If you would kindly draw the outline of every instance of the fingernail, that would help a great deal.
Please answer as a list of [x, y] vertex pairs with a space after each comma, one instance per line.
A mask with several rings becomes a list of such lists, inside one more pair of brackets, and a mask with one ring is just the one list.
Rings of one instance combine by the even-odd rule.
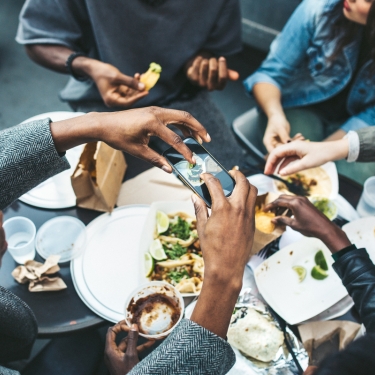
[[209, 143], [211, 140], [211, 138], [209, 134], [207, 132], [206, 136], [208, 140]]
[[145, 84], [141, 83], [138, 83], [138, 88], [139, 90], [143, 90], [145, 88]]
[[196, 196], [193, 194], [191, 197], [191, 199], [194, 205], [196, 202]]
[[290, 139], [286, 142], [289, 143], [293, 140]]
[[168, 173], [171, 171], [169, 166], [163, 165], [161, 168], [162, 170]]
[[194, 156], [192, 158], [193, 164], [196, 164], [196, 160]]
[[198, 135], [197, 134], [196, 138], [199, 143], [202, 144], [203, 142], [200, 136]]

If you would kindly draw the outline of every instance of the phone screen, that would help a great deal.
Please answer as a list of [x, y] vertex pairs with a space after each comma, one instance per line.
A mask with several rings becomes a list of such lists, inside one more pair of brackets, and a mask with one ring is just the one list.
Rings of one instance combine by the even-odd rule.
[[196, 164], [194, 166], [184, 159], [184, 157], [172, 148], [171, 148], [164, 152], [165, 156], [178, 172], [205, 201], [211, 205], [211, 198], [206, 185], [199, 177], [201, 173], [209, 173], [216, 177], [221, 183], [225, 196], [230, 196], [234, 188], [235, 184], [233, 180], [226, 170], [223, 169], [219, 164], [198, 142], [191, 138], [188, 138], [183, 141], [192, 151], [196, 160]]

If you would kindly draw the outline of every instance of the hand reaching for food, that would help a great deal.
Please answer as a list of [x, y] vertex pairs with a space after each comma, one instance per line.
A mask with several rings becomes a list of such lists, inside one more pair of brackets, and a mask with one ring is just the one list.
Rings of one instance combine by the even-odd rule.
[[227, 68], [227, 63], [224, 57], [217, 58], [207, 53], [201, 53], [196, 56], [187, 62], [186, 66], [185, 66], [187, 77], [193, 84], [209, 90], [209, 91], [218, 90], [223, 90], [228, 80], [234, 81], [239, 78], [239, 73], [233, 70]]
[[[155, 341], [151, 340], [142, 345], [137, 346], [138, 334], [138, 328], [136, 324], [133, 324], [131, 328], [127, 326], [126, 322], [124, 320], [109, 328], [106, 335], [105, 356], [105, 361], [108, 369], [111, 375], [124, 375], [131, 371], [139, 362], [138, 354], [153, 345]], [[121, 332], [128, 332], [128, 336], [120, 341], [119, 345], [116, 344], [116, 337]]]
[[341, 140], [329, 142], [304, 142], [300, 140], [279, 146], [272, 151], [269, 156], [265, 168], [265, 174], [271, 174], [275, 172], [280, 163], [279, 172], [280, 175], [288, 175], [299, 172], [299, 171], [319, 166], [327, 162], [342, 159], [347, 157], [349, 148], [348, 139], [341, 139]]
[[2, 258], [4, 254], [7, 249], [7, 243], [5, 235], [5, 232], [3, 228], [3, 214], [1, 210], [0, 212], [0, 268], [1, 266]]
[[293, 213], [293, 217], [281, 216], [277, 217], [272, 220], [275, 224], [288, 225], [293, 229], [308, 237], [315, 237], [323, 241], [332, 252], [336, 252], [350, 245], [351, 244], [346, 235], [341, 229], [332, 222], [309, 201], [306, 197], [286, 195], [281, 195], [279, 198], [264, 207], [264, 211], [269, 211], [279, 207], [289, 208]]
[[268, 119], [267, 127], [263, 138], [263, 142], [268, 152], [272, 152], [275, 148], [283, 144], [287, 143], [291, 141], [290, 132], [290, 125], [285, 116], [280, 114], [273, 116]]

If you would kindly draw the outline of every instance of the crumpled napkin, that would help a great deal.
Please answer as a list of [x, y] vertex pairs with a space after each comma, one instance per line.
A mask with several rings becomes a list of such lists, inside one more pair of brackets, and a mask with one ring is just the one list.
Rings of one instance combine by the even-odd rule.
[[29, 282], [29, 291], [32, 292], [59, 291], [68, 287], [60, 277], [53, 277], [53, 278], [46, 276], [54, 274], [60, 270], [58, 263], [60, 256], [58, 255], [52, 255], [46, 259], [45, 264], [32, 260], [26, 261], [25, 264], [17, 267], [13, 270], [12, 275], [16, 281], [22, 284]]

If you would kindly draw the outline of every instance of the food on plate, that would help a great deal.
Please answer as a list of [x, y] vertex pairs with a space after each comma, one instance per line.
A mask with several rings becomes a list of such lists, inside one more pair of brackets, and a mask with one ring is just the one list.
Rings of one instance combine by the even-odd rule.
[[228, 342], [244, 354], [263, 362], [268, 362], [274, 359], [279, 349], [284, 342], [284, 334], [276, 327], [274, 323], [263, 316], [252, 308], [248, 308], [246, 311], [246, 315], [233, 321], [233, 318], [227, 334]]
[[[316, 167], [299, 172], [285, 177], [287, 181], [295, 184], [302, 187], [307, 192], [309, 196], [328, 197], [330, 196], [332, 189], [332, 183], [330, 177], [324, 169], [320, 167]], [[281, 182], [277, 181], [276, 185], [279, 191], [283, 192], [290, 193], [286, 186]]]
[[314, 279], [319, 280], [323, 280], [328, 277], [328, 272], [322, 269], [320, 266], [316, 265], [317, 266], [314, 266], [311, 272], [311, 275]]
[[146, 253], [145, 256], [145, 269], [146, 277], [152, 276], [151, 275], [154, 269], [154, 260], [150, 253]]
[[318, 265], [322, 270], [327, 271], [328, 271], [328, 265], [323, 252], [322, 250], [319, 250], [316, 254], [314, 258], [316, 265]]
[[160, 77], [160, 75], [162, 71], [162, 69], [160, 65], [154, 62], [152, 62], [149, 67], [149, 69], [145, 73], [141, 75], [140, 80], [141, 83], [145, 84], [145, 89], [148, 91], [155, 86]]
[[196, 219], [183, 212], [179, 212], [167, 215], [159, 210], [156, 214], [156, 226], [154, 236], [155, 240], [151, 243], [148, 255], [153, 259], [153, 268], [150, 273], [150, 261], [146, 267], [146, 275], [152, 280], [166, 281], [176, 287], [176, 289], [182, 293], [199, 293], [202, 287], [204, 270], [204, 264], [196, 227]]
[[334, 202], [326, 198], [317, 198], [312, 201], [312, 202], [316, 208], [331, 220], [333, 220], [335, 217], [337, 213], [337, 207]]
[[306, 268], [305, 268], [301, 266], [293, 266], [292, 269], [297, 273], [299, 282], [302, 282], [306, 277], [307, 273]]
[[265, 233], [272, 233], [275, 229], [275, 225], [271, 220], [275, 217], [275, 213], [271, 212], [263, 212], [261, 208], [257, 207], [256, 206], [255, 220], [255, 224], [257, 229], [262, 232]]

